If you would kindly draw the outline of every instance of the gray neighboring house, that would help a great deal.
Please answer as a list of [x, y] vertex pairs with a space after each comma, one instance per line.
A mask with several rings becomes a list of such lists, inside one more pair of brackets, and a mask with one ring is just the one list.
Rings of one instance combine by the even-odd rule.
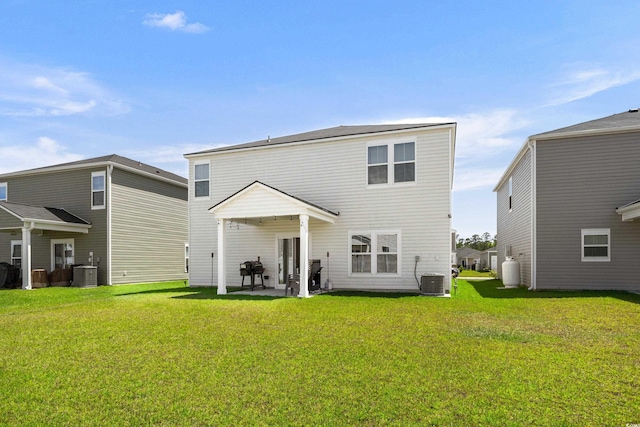
[[520, 263], [521, 284], [531, 289], [604, 290], [640, 291], [640, 264], [637, 257], [640, 252], [640, 224], [634, 222], [640, 215], [640, 111], [634, 110], [532, 136], [528, 138], [494, 189], [497, 194], [498, 275], [502, 278], [501, 263], [510, 255]]
[[36, 269], [66, 269], [75, 264], [98, 266], [98, 284], [115, 284], [186, 279], [188, 250], [187, 179], [155, 167], [116, 155], [110, 155], [85, 160], [0, 175], [0, 260], [20, 267], [22, 271], [22, 288], [31, 289], [31, 270]]
[[481, 270], [497, 270], [497, 251], [495, 247], [482, 251], [480, 254], [481, 258], [480, 259], [480, 266]]
[[481, 256], [480, 252], [472, 248], [464, 246], [464, 247], [457, 248], [456, 252], [457, 264], [462, 267], [466, 269], [475, 270], [479, 270]]

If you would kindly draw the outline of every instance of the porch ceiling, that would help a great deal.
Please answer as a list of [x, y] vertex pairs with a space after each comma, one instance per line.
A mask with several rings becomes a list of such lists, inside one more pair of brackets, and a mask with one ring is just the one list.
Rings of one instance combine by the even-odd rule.
[[209, 209], [210, 213], [214, 214], [217, 219], [268, 218], [307, 215], [312, 218], [327, 222], [334, 223], [339, 214], [281, 191], [258, 181], [256, 181]]
[[617, 208], [616, 212], [622, 216], [622, 221], [633, 221], [640, 218], [640, 200], [638, 200]]
[[91, 227], [91, 223], [61, 208], [56, 208], [32, 206], [4, 201], [0, 201], [0, 231], [9, 232], [16, 232], [24, 228], [28, 228], [38, 230], [62, 231], [80, 233], [86, 234]]

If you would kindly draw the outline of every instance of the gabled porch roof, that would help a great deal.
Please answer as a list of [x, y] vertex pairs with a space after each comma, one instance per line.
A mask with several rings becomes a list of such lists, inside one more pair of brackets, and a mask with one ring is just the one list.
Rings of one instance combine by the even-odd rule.
[[640, 218], [640, 199], [635, 201], [627, 204], [620, 207], [616, 208], [616, 212], [622, 216], [622, 221], [633, 221]]
[[271, 218], [269, 217], [307, 215], [312, 218], [331, 223], [339, 216], [339, 212], [335, 212], [295, 196], [291, 195], [258, 181], [254, 182], [210, 208], [209, 212], [213, 213], [217, 219]]
[[42, 207], [26, 205], [4, 201], [0, 201], [0, 231], [13, 231], [28, 227], [32, 229], [73, 232], [86, 234], [91, 227], [91, 223], [61, 208]]

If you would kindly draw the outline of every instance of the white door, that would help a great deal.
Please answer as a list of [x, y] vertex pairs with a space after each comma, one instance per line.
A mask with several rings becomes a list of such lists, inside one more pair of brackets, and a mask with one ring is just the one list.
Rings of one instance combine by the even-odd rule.
[[491, 256], [490, 265], [490, 269], [495, 271], [497, 268], [497, 255], [493, 255]]
[[74, 239], [54, 239], [56, 240], [51, 240], [51, 244], [52, 270], [55, 270], [57, 268], [70, 268], [71, 265], [74, 264]]
[[299, 259], [300, 255], [300, 237], [280, 237], [278, 240], [278, 255], [277, 253], [278, 264], [277, 268], [278, 274], [278, 284], [285, 285], [289, 274], [299, 274], [300, 263]]

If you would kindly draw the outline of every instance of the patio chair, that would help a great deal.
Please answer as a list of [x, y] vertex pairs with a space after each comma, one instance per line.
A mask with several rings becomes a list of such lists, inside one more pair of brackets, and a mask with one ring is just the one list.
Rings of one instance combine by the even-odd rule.
[[291, 288], [291, 296], [298, 295], [300, 291], [300, 275], [298, 274], [289, 274], [287, 278], [286, 284], [285, 287], [285, 296], [287, 296], [289, 288], [290, 290]]

